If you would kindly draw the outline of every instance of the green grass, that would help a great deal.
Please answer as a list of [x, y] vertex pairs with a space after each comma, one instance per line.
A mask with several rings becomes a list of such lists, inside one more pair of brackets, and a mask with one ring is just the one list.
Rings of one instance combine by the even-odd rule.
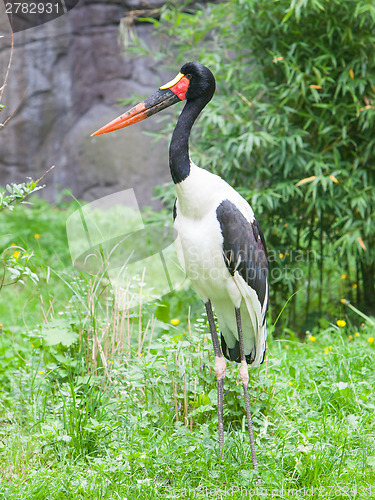
[[[62, 242], [57, 246], [50, 243], [61, 237], [69, 210], [54, 211], [49, 225], [41, 203], [38, 207], [44, 230], [38, 230], [37, 217], [29, 217], [22, 243], [27, 249], [36, 244], [34, 266], [40, 280], [36, 285], [31, 281], [1, 289], [0, 297], [3, 331], [0, 335], [0, 498], [16, 500], [199, 498], [371, 498], [375, 496], [374, 395], [374, 325], [366, 316], [344, 315], [348, 304], [342, 304], [342, 312], [347, 324], [341, 328], [332, 324], [323, 329], [315, 327], [302, 343], [294, 332], [285, 329], [280, 335], [270, 326], [266, 362], [258, 369], [250, 370], [250, 392], [261, 484], [253, 472], [238, 365], [228, 363], [225, 391], [224, 425], [225, 429], [224, 460], [219, 464], [217, 454], [216, 382], [213, 368], [214, 360], [208, 327], [203, 307], [188, 288], [131, 310], [120, 309], [104, 275], [89, 277], [68, 267], [69, 255]], [[9, 242], [18, 234], [21, 242], [24, 218], [8, 220]], [[64, 263], [53, 268], [54, 261]]]
[[[54, 371], [38, 374], [38, 356], [31, 357], [23, 366], [15, 368], [9, 354], [14, 348], [5, 336], [1, 337], [1, 358], [8, 352], [8, 368], [11, 373], [10, 392], [3, 396], [0, 425], [1, 439], [1, 498], [23, 499], [166, 498], [246, 498], [245, 492], [256, 488], [251, 463], [250, 448], [245, 426], [238, 367], [230, 364], [225, 385], [225, 457], [220, 465], [217, 459], [216, 424], [216, 396], [211, 347], [207, 339], [207, 326], [201, 322], [192, 329], [193, 333], [180, 332], [181, 340], [165, 335], [151, 345], [151, 353], [113, 361], [109, 381], [100, 376], [57, 381]], [[321, 498], [322, 491], [337, 497], [337, 491], [369, 491], [375, 480], [374, 413], [374, 349], [367, 339], [370, 332], [364, 330], [359, 338], [350, 339], [333, 327], [317, 336], [317, 341], [300, 342], [288, 339], [271, 340], [266, 363], [259, 369], [251, 371], [252, 407], [262, 487], [268, 490], [309, 488], [314, 492], [309, 498]], [[275, 498], [294, 498], [291, 493]]]

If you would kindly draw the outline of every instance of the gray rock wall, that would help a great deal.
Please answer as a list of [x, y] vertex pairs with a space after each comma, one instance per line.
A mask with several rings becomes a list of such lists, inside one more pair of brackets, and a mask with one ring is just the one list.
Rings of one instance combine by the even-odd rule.
[[[14, 49], [12, 63], [2, 102], [7, 108], [0, 113], [0, 122], [13, 113], [7, 125], [0, 132], [0, 185], [10, 182], [23, 182], [28, 175], [36, 179], [52, 165], [56, 167], [45, 179], [47, 186], [42, 195], [54, 200], [59, 189], [69, 187], [77, 198], [91, 200], [123, 189], [134, 188], [140, 204], [151, 204], [153, 186], [169, 180], [168, 156], [168, 144], [166, 140], [156, 143], [141, 131], [158, 129], [158, 119], [151, 119], [118, 132], [90, 139], [90, 134], [123, 111], [117, 104], [118, 99], [130, 97], [133, 92], [145, 96], [153, 92], [173, 74], [162, 72], [155, 64], [152, 57], [135, 61], [127, 55], [119, 41], [119, 22], [127, 11], [146, 6], [141, 0], [109, 1], [82, 0], [69, 13], [45, 24], [14, 34]], [[3, 82], [10, 54], [11, 36], [9, 24], [1, 1], [0, 6], [0, 33], [5, 35], [0, 41], [0, 87]], [[152, 25], [137, 25], [138, 35], [151, 44], [157, 43], [152, 38]], [[146, 5], [159, 7], [165, 0], [148, 0]]]

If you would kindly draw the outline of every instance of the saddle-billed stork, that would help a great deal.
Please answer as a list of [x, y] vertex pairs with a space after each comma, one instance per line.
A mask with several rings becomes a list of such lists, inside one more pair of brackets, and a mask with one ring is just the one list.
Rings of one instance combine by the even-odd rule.
[[[169, 151], [169, 162], [171, 175], [176, 187], [177, 197], [174, 207], [174, 226], [177, 231], [176, 247], [179, 260], [196, 291], [205, 304], [215, 356], [215, 369], [218, 391], [218, 413], [219, 457], [222, 458], [223, 444], [223, 386], [226, 368], [225, 358], [240, 363], [240, 376], [243, 386], [253, 465], [254, 469], [258, 470], [249, 400], [247, 364], [258, 366], [263, 362], [266, 348], [266, 316], [268, 305], [268, 262], [265, 241], [260, 227], [248, 202], [220, 177], [196, 166], [189, 157], [189, 138], [192, 127], [197, 117], [213, 96], [215, 91], [215, 78], [208, 68], [197, 62], [189, 62], [184, 65], [176, 77], [145, 100], [95, 132], [94, 136], [114, 131], [138, 122], [180, 101], [187, 100], [173, 133]], [[216, 329], [212, 306], [216, 314], [221, 333], [221, 348]]]

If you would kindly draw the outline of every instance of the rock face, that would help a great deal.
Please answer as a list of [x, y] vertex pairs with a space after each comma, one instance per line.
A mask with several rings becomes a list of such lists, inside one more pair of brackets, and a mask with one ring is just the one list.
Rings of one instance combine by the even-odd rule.
[[[160, 7], [165, 0], [141, 0], [109, 1], [81, 0], [70, 12], [52, 21], [14, 34], [13, 58], [2, 102], [7, 107], [0, 113], [0, 121], [4, 122], [9, 115], [13, 115], [4, 128], [0, 130], [0, 185], [10, 182], [24, 182], [27, 176], [37, 178], [53, 164], [55, 168], [46, 179], [47, 188], [40, 193], [52, 200], [61, 188], [69, 187], [77, 198], [91, 200], [128, 188], [134, 188], [139, 204], [151, 205], [153, 185], [169, 180], [168, 157], [168, 145], [166, 140], [155, 142], [141, 131], [158, 129], [158, 120], [151, 119], [119, 132], [93, 138], [89, 134], [124, 111], [117, 105], [118, 99], [130, 97], [134, 93], [145, 97], [174, 75], [159, 69], [151, 57], [136, 61], [128, 56], [119, 41], [119, 22], [127, 11], [146, 7]], [[11, 38], [10, 27], [1, 1], [0, 6], [0, 33], [4, 35], [0, 40], [0, 88], [4, 80], [10, 55]], [[137, 25], [137, 34], [151, 46], [155, 43], [151, 24]]]

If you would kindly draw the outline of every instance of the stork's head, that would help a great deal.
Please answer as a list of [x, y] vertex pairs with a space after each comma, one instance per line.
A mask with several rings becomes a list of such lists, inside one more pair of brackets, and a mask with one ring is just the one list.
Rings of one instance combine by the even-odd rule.
[[[185, 96], [186, 101], [202, 100], [207, 103], [211, 100], [214, 94], [216, 85], [215, 84], [215, 79], [211, 71], [203, 65], [197, 62], [188, 62], [182, 66], [180, 72], [176, 77], [176, 79], [188, 78], [189, 82]], [[160, 88], [170, 88], [169, 83]]]
[[118, 130], [143, 120], [164, 109], [178, 102], [185, 100], [189, 102], [199, 101], [203, 108], [212, 98], [215, 91], [215, 78], [208, 68], [197, 62], [190, 62], [183, 65], [180, 71], [176, 77], [165, 85], [161, 86], [157, 92], [145, 100], [92, 134], [94, 136]]

